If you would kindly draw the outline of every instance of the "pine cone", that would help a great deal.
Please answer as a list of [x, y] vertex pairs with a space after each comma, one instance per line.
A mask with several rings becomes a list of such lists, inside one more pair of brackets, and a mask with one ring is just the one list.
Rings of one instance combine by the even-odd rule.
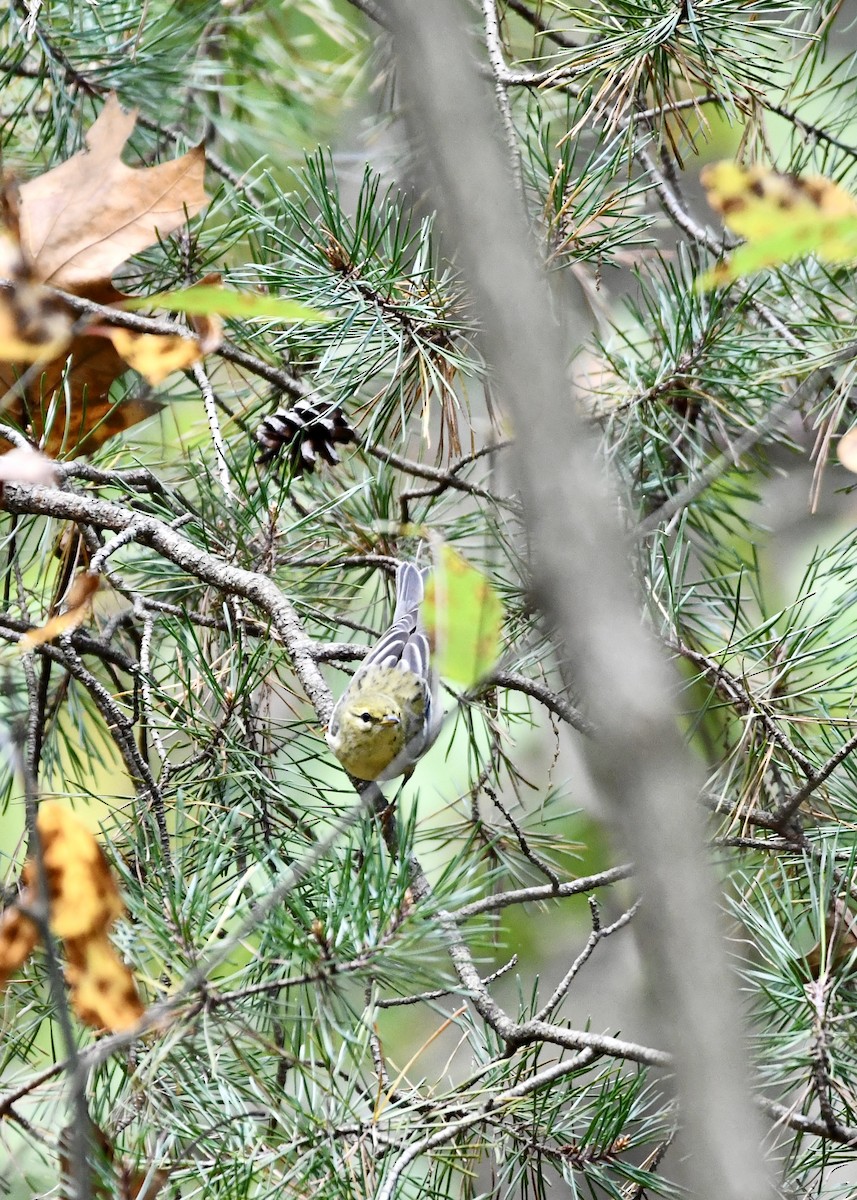
[[268, 463], [281, 454], [286, 453], [294, 474], [312, 473], [319, 458], [331, 465], [337, 464], [340, 460], [335, 448], [336, 444], [350, 444], [356, 440], [356, 434], [345, 418], [341, 409], [321, 400], [301, 399], [289, 408], [280, 410], [262, 420], [255, 434], [262, 450], [258, 460], [260, 464]]

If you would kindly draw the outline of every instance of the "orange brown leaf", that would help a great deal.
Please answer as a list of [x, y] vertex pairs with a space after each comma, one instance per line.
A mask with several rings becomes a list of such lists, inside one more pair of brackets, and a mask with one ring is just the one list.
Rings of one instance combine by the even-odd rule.
[[91, 612], [91, 601], [100, 584], [100, 576], [96, 573], [82, 571], [77, 575], [68, 591], [63, 612], [51, 617], [43, 626], [31, 629], [21, 637], [19, 644], [22, 652], [28, 652], [37, 646], [44, 644], [65, 633], [71, 632], [84, 622]]
[[0, 987], [4, 987], [10, 976], [21, 967], [37, 944], [39, 937], [37, 926], [14, 905], [5, 909], [0, 919]]
[[[100, 934], [124, 913], [124, 907], [101, 847], [84, 823], [69, 810], [56, 802], [46, 801], [40, 805], [37, 823], [49, 894], [51, 927], [62, 940]], [[35, 866], [30, 859], [25, 870], [24, 880], [32, 887], [35, 882]]]
[[[71, 1003], [82, 1022], [115, 1032], [135, 1025], [145, 1011], [133, 977], [109, 941], [108, 932], [114, 921], [124, 913], [123, 903], [103, 851], [83, 822], [60, 804], [48, 801], [41, 804], [36, 821], [49, 904], [49, 923], [53, 932], [63, 941], [67, 959], [66, 979], [69, 985]], [[23, 888], [19, 904], [8, 908], [0, 921], [0, 986], [26, 960], [40, 938], [36, 924], [20, 910], [39, 901], [37, 862], [31, 857], [25, 864], [21, 876]]]
[[139, 997], [133, 975], [121, 960], [105, 932], [100, 935], [68, 939], [64, 942], [67, 957], [66, 978], [69, 985], [71, 1005], [84, 1024], [117, 1032], [133, 1027], [143, 1015], [144, 1007]]

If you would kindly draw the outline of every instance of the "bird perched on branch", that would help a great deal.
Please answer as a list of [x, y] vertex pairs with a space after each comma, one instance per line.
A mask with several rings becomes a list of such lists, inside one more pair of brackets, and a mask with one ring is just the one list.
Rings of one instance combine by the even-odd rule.
[[420, 607], [424, 593], [424, 572], [414, 564], [402, 563], [397, 568], [395, 613], [390, 628], [369, 651], [333, 711], [327, 731], [327, 742], [348, 773], [361, 780], [386, 780], [403, 774], [410, 775], [416, 762], [431, 744], [436, 730], [433, 720], [433, 689], [428, 638], [420, 623]]

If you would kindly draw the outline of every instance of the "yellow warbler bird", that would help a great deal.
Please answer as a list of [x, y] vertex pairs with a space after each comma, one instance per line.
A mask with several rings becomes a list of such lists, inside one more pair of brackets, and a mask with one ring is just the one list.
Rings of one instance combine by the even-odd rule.
[[328, 744], [349, 774], [361, 780], [384, 780], [411, 773], [416, 762], [430, 745], [436, 731], [433, 722], [433, 687], [428, 639], [421, 625], [419, 612], [424, 592], [424, 573], [412, 563], [398, 565], [396, 580], [396, 606], [391, 626], [368, 653], [334, 708], [327, 731]]

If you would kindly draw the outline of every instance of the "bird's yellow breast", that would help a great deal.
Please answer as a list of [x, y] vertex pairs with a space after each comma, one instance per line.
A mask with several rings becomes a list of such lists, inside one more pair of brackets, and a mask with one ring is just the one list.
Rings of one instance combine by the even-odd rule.
[[371, 729], [368, 734], [362, 731], [359, 738], [350, 739], [347, 735], [347, 730], [343, 730], [336, 753], [345, 770], [357, 778], [367, 780], [374, 780], [385, 771], [402, 749], [404, 742], [401, 728], [397, 726], [382, 726]]

